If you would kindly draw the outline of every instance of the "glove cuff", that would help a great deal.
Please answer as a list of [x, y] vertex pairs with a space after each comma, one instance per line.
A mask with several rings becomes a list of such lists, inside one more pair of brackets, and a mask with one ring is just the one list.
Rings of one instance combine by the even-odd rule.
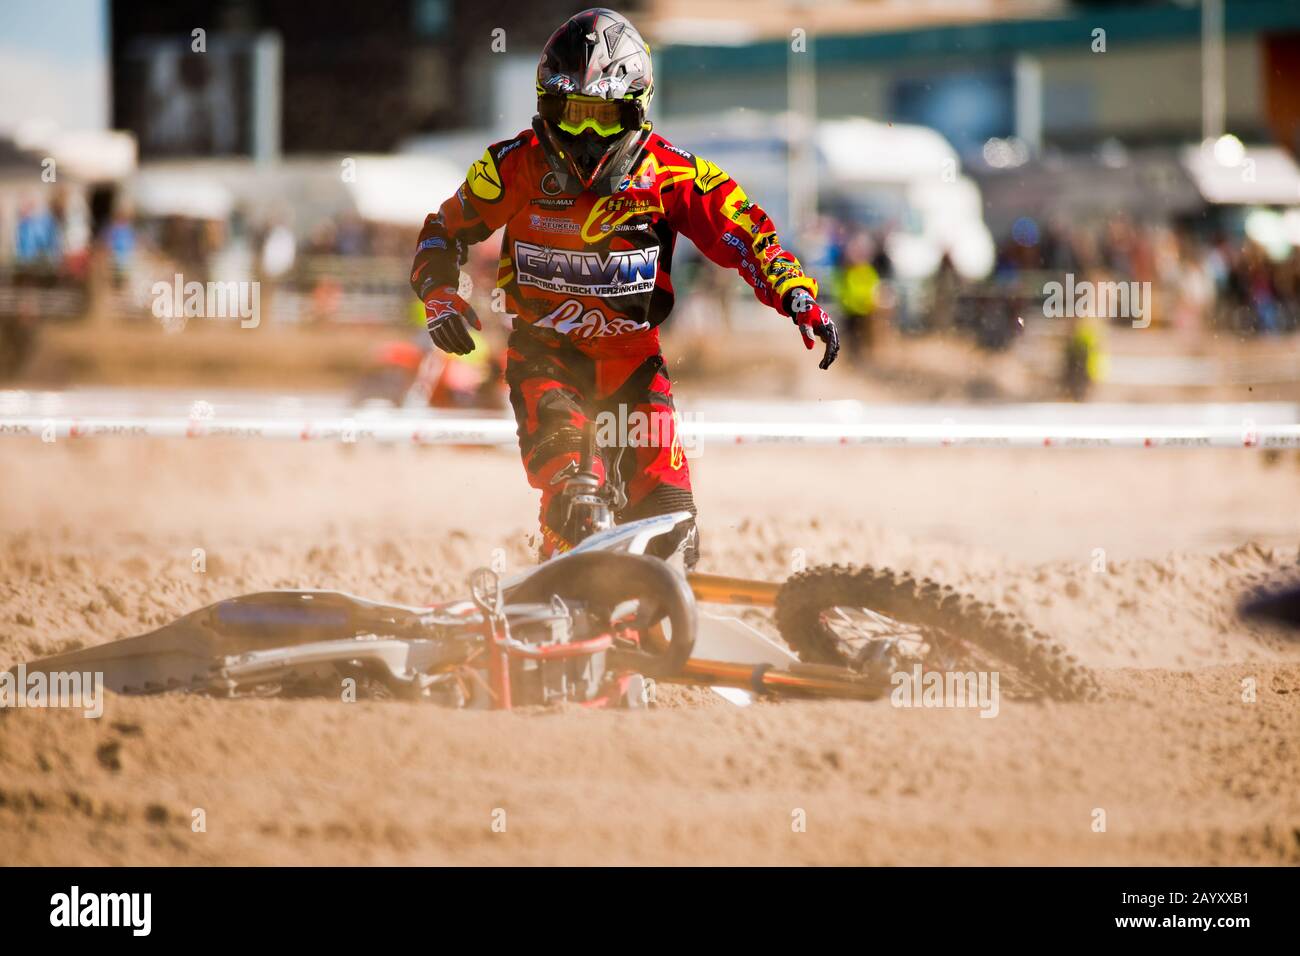
[[432, 296], [447, 297], [454, 297], [459, 299], [459, 289], [457, 285], [431, 280], [425, 287], [420, 301], [427, 302]]
[[817, 287], [815, 281], [805, 277], [797, 280], [792, 280], [790, 285], [783, 294], [781, 300], [781, 309], [783, 314], [789, 317], [797, 318], [796, 314], [792, 311], [791, 306], [797, 292], [804, 290], [815, 302], [817, 291]]

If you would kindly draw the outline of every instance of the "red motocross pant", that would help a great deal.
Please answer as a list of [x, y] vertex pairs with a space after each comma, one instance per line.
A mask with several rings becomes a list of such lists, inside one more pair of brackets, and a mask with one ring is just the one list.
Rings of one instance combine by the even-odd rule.
[[[615, 516], [619, 523], [685, 509], [696, 514], [687, 462], [680, 437], [668, 378], [656, 335], [645, 340], [646, 347], [595, 359], [564, 341], [540, 338], [525, 328], [512, 333], [507, 353], [506, 378], [516, 422], [521, 455], [530, 485], [541, 492], [540, 519], [543, 557], [571, 546], [560, 534], [564, 516], [558, 513], [565, 469], [576, 466], [580, 456], [583, 428], [589, 420], [595, 420], [599, 454], [594, 467], [603, 480], [621, 480], [628, 503]], [[658, 542], [660, 549], [675, 547], [677, 540]], [[686, 560], [693, 564], [697, 552], [691, 547]]]

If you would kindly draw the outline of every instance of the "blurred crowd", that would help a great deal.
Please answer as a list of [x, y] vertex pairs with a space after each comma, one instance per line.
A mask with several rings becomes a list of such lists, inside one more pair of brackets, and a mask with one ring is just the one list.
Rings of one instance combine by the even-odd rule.
[[[983, 278], [962, 277], [946, 255], [925, 280], [900, 278], [890, 254], [891, 228], [832, 217], [819, 218], [801, 244], [805, 262], [834, 300], [851, 349], [866, 354], [886, 327], [911, 335], [951, 329], [970, 330], [981, 344], [995, 349], [1007, 345], [1024, 315], [1040, 315], [1044, 284], [1072, 273], [1076, 280], [1151, 282], [1153, 293], [1152, 325], [1192, 334], [1219, 330], [1242, 334], [1278, 334], [1300, 328], [1300, 246], [1279, 255], [1233, 229], [1208, 230], [1203, 224], [1139, 223], [1122, 214], [1094, 223], [1017, 221], [998, 243], [993, 273]], [[179, 272], [194, 280], [256, 278], [313, 295], [324, 309], [337, 298], [339, 283], [391, 284], [395, 295], [402, 289], [412, 230], [366, 222], [350, 210], [319, 219], [306, 230], [296, 227], [290, 210], [233, 211], [225, 221], [179, 216], [138, 216], [120, 196], [104, 209], [94, 209], [96, 198], [54, 187], [44, 200], [28, 197], [0, 209], [0, 267], [16, 283], [85, 281], [91, 249], [100, 249], [118, 288], [134, 273], [150, 281]], [[727, 280], [688, 266], [674, 273], [681, 293], [723, 293]], [[408, 318], [404, 308], [390, 318], [398, 323]]]
[[1000, 246], [993, 278], [998, 283], [1011, 284], [1067, 274], [1099, 281], [1151, 282], [1154, 296], [1153, 324], [1193, 333], [1211, 330], [1268, 334], [1290, 332], [1300, 327], [1300, 246], [1274, 257], [1257, 241], [1222, 229], [1208, 230], [1199, 224], [1138, 223], [1123, 214], [1095, 224], [1081, 226], [1054, 221], [1040, 231], [1030, 220], [1018, 220]]
[[[1151, 327], [1173, 330], [1190, 337], [1224, 331], [1239, 335], [1283, 334], [1300, 329], [1300, 246], [1273, 253], [1238, 230], [1207, 230], [1202, 224], [1139, 223], [1122, 214], [1089, 225], [1052, 221], [1041, 227], [1031, 219], [1019, 219], [997, 243], [994, 268], [987, 277], [962, 276], [946, 254], [927, 278], [917, 280], [898, 277], [889, 252], [892, 231], [832, 218], [821, 219], [804, 243], [809, 269], [829, 278], [822, 286], [834, 296], [837, 316], [842, 317], [850, 352], [866, 356], [886, 328], [910, 335], [949, 331], [967, 332], [988, 349], [1006, 348], [1024, 328], [1025, 318], [1052, 318], [1044, 306], [1047, 284], [1073, 276], [1073, 282], [1151, 282]], [[1129, 326], [1132, 316], [1089, 315], [1072, 317]], [[1070, 334], [1075, 322], [1062, 322], [1062, 331]]]
[[299, 255], [348, 258], [409, 256], [413, 229], [366, 222], [350, 209], [321, 219], [300, 234], [287, 207], [255, 211], [236, 208], [224, 219], [179, 215], [138, 215], [127, 199], [117, 196], [105, 216], [92, 209], [93, 197], [81, 191], [52, 187], [48, 197], [29, 195], [0, 207], [0, 267], [11, 273], [56, 275], [71, 279], [84, 278], [87, 259], [94, 248], [103, 249], [115, 274], [126, 274], [143, 257], [153, 266], [171, 264], [199, 281], [207, 281], [220, 260], [235, 248], [250, 247], [273, 267], [270, 272], [283, 272]]
[[0, 210], [0, 222], [3, 226], [3, 236], [0, 240], [0, 259], [18, 276], [27, 281], [39, 276], [83, 277], [90, 244], [91, 226], [89, 213], [82, 194], [56, 187], [47, 201], [28, 196]]

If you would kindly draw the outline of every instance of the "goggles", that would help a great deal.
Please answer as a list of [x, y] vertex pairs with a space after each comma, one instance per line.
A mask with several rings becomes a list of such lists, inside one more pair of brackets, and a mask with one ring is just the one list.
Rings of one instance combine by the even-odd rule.
[[588, 129], [603, 137], [612, 136], [639, 125], [636, 108], [632, 99], [614, 100], [576, 95], [565, 96], [552, 94], [541, 94], [538, 101], [538, 112], [543, 118], [568, 134], [577, 135]]

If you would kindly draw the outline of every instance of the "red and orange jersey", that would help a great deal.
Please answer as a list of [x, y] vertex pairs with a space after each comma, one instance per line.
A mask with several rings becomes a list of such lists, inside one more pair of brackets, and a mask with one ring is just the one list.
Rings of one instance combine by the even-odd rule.
[[456, 285], [467, 247], [505, 227], [497, 281], [517, 322], [567, 338], [581, 350], [594, 356], [616, 353], [646, 339], [667, 316], [673, 304], [672, 259], [677, 234], [685, 235], [713, 262], [736, 270], [754, 289], [757, 299], [780, 312], [785, 293], [802, 286], [816, 296], [817, 286], [780, 242], [770, 219], [723, 170], [652, 132], [631, 173], [611, 196], [563, 194], [532, 129], [492, 146], [472, 166], [458, 192], [427, 218], [419, 238], [410, 284], [421, 298], [438, 285]]

